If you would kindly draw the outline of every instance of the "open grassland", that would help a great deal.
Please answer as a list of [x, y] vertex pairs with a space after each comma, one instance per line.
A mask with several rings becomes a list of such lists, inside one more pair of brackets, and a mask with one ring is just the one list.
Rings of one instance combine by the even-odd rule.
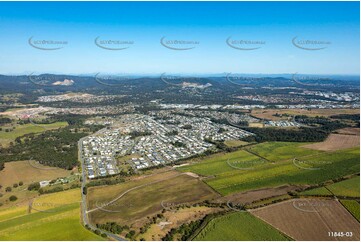
[[3, 187], [10, 186], [21, 181], [25, 184], [46, 180], [51, 180], [60, 177], [65, 177], [70, 175], [71, 171], [66, 170], [59, 168], [44, 166], [33, 161], [15, 161], [13, 162], [6, 162], [4, 169], [0, 171], [0, 183]]
[[274, 228], [250, 214], [245, 212], [238, 212], [216, 218], [209, 222], [207, 226], [196, 236], [195, 241], [231, 241], [235, 240], [242, 241], [240, 240], [257, 241], [266, 241], [283, 240], [287, 240], [287, 237], [284, 236]]
[[233, 152], [224, 154], [224, 153], [212, 155], [194, 164], [189, 166], [184, 166], [177, 169], [183, 171], [189, 171], [205, 176], [211, 176], [229, 172], [231, 172], [238, 168], [241, 170], [249, 169], [264, 164], [266, 161], [244, 150], [241, 150]]
[[337, 134], [330, 134], [325, 141], [317, 143], [306, 145], [302, 147], [306, 148], [324, 151], [331, 151], [345, 149], [360, 146], [360, 136], [353, 135]]
[[74, 189], [74, 190], [47, 195], [39, 198], [34, 201], [39, 209], [31, 209], [31, 213], [28, 213], [29, 209], [28, 206], [24, 206], [13, 208], [9, 208], [4, 210], [0, 210], [0, 240], [102, 240], [102, 238], [85, 229], [80, 223], [80, 189]]
[[[287, 235], [296, 240], [323, 240], [327, 241], [334, 240], [351, 240], [358, 241], [360, 238], [360, 226], [358, 222], [338, 201], [329, 199], [294, 199], [250, 211], [252, 214], [258, 217]], [[333, 231], [352, 232], [352, 236], [334, 237], [329, 235], [329, 232], [335, 232]]]
[[304, 148], [302, 146], [309, 143], [289, 142], [266, 142], [248, 148], [250, 151], [255, 153], [262, 157], [275, 162], [294, 158], [294, 157], [298, 157], [316, 154], [320, 153], [320, 151], [317, 151]]
[[[11, 125], [10, 127], [4, 126], [2, 127], [2, 131], [0, 131], [0, 144], [4, 146], [4, 147], [8, 146], [10, 142], [14, 142], [17, 137], [20, 137], [26, 134], [35, 133], [39, 133], [43, 132], [47, 130], [55, 129], [67, 126], [67, 122], [54, 122], [56, 123], [46, 124], [32, 124], [32, 123], [20, 125], [14, 125], [15, 129], [13, 131]], [[4, 131], [9, 128], [11, 131], [9, 132]]]
[[307, 196], [332, 196], [332, 193], [324, 187], [319, 187], [317, 188], [316, 188], [304, 191], [299, 193], [300, 195]]
[[340, 201], [345, 208], [359, 221], [360, 221], [360, 203], [355, 200], [342, 200]]
[[108, 221], [115, 221], [125, 225], [138, 219], [142, 219], [160, 212], [169, 204], [176, 205], [187, 203], [200, 202], [205, 200], [214, 198], [218, 196], [212, 189], [207, 186], [200, 180], [190, 175], [173, 171], [167, 172], [115, 185], [103, 187], [92, 187], [88, 189], [88, 203], [89, 217], [94, 224], [99, 223], [104, 223]]
[[[236, 161], [246, 161], [255, 157], [257, 157], [244, 151], [240, 151], [228, 153], [222, 156], [214, 156], [203, 160], [195, 164], [178, 168], [180, 171], [188, 171], [203, 175], [210, 176], [204, 181], [210, 186], [223, 195], [263, 188], [276, 187], [287, 184], [294, 185], [318, 184], [332, 179], [342, 177], [351, 174], [358, 173], [360, 168], [359, 149], [357, 148], [350, 149], [328, 153], [304, 149], [299, 147], [300, 144], [290, 143], [288, 148], [287, 143], [268, 143], [259, 145], [263, 148], [266, 144], [266, 152], [256, 146], [252, 150], [256, 150], [260, 156], [264, 155], [268, 159], [275, 159], [275, 163], [266, 162], [258, 163], [251, 169], [238, 169], [229, 165], [228, 159]], [[303, 162], [295, 164], [292, 157], [296, 157]], [[276, 157], [282, 160], [277, 162]]]
[[333, 194], [337, 196], [354, 197], [360, 197], [360, 178], [361, 177], [357, 176], [350, 179], [335, 183], [327, 186], [327, 187]]

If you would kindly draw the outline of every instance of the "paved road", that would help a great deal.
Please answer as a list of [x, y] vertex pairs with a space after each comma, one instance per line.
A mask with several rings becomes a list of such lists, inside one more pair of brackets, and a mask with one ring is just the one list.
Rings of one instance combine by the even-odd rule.
[[83, 138], [78, 141], [78, 157], [81, 163], [82, 172], [82, 176], [81, 195], [82, 196], [81, 209], [82, 217], [84, 225], [88, 225], [92, 230], [96, 230], [97, 229], [111, 238], [118, 241], [126, 241], [126, 240], [115, 234], [111, 233], [107, 231], [101, 230], [97, 228], [91, 224], [89, 222], [87, 214], [87, 209], [86, 196], [83, 192], [83, 190], [85, 186], [87, 177], [86, 174], [84, 160], [82, 156], [82, 151], [81, 153], [82, 147], [82, 142], [84, 138]]

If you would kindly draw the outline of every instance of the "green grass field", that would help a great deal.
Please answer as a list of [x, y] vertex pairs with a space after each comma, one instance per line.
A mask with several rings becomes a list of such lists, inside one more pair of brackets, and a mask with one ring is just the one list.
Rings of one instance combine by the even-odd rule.
[[288, 142], [266, 142], [251, 147], [247, 149], [267, 159], [275, 162], [295, 158], [293, 157], [298, 157], [316, 154], [321, 153], [321, 151], [303, 148], [301, 146], [305, 145], [310, 143]]
[[318, 187], [318, 188], [307, 190], [299, 193], [300, 195], [309, 196], [332, 196], [332, 193], [324, 187]]
[[360, 205], [357, 201], [353, 200], [342, 200], [340, 201], [345, 208], [359, 221], [360, 221]]
[[217, 175], [229, 172], [233, 172], [235, 169], [234, 167], [246, 170], [247, 169], [254, 168], [261, 165], [265, 163], [265, 161], [254, 155], [244, 150], [241, 150], [233, 152], [224, 154], [218, 154], [212, 155], [198, 163], [188, 166], [184, 166], [177, 169], [183, 171], [189, 171], [205, 176]]
[[335, 183], [328, 186], [327, 187], [334, 195], [339, 196], [356, 197], [360, 197], [360, 178], [361, 177], [357, 176], [350, 179]]
[[102, 238], [87, 230], [80, 224], [80, 189], [75, 189], [69, 191], [52, 194], [37, 198], [34, 202], [34, 208], [29, 214], [27, 205], [0, 210], [0, 240], [84, 240], [103, 240]]
[[[276, 142], [278, 147], [273, 154], [271, 150], [261, 155], [265, 155], [267, 159], [273, 159], [276, 163], [265, 162], [259, 163], [251, 169], [239, 169], [232, 167], [227, 164], [227, 160], [234, 161], [246, 161], [260, 158], [245, 151], [238, 151], [208, 158], [206, 158], [198, 163], [191, 165], [178, 168], [182, 171], [188, 171], [203, 175], [214, 176], [204, 180], [210, 186], [223, 195], [262, 188], [273, 187], [289, 184], [299, 185], [312, 184], [318, 184], [336, 178], [352, 174], [358, 173], [360, 168], [359, 148], [355, 148], [329, 153], [309, 150], [297, 147], [301, 144], [289, 143], [290, 147], [287, 147], [285, 143], [280, 144]], [[306, 163], [317, 164], [316, 169], [308, 169], [309, 165], [301, 168], [292, 163], [295, 156]], [[274, 159], [278, 156], [283, 162]], [[295, 151], [294, 155], [291, 155], [293, 149]], [[288, 156], [289, 160], [283, 160]], [[267, 144], [270, 147], [275, 145]], [[301, 150], [305, 151], [302, 154]], [[264, 146], [265, 144], [259, 145]]]
[[263, 241], [286, 240], [288, 239], [275, 229], [269, 225], [248, 213], [242, 213], [238, 212], [216, 218], [209, 222], [207, 226], [198, 234], [194, 240], [199, 241], [232, 241], [236, 240]]
[[0, 131], [0, 143], [5, 146], [7, 146], [10, 142], [14, 142], [15, 139], [26, 134], [35, 133], [39, 133], [43, 132], [47, 130], [55, 129], [67, 126], [67, 122], [54, 122], [56, 123], [47, 124], [35, 125], [31, 123], [22, 125], [15, 125], [15, 130], [11, 130], [10, 132], [6, 132], [7, 126], [2, 127], [2, 131]]
[[[201, 202], [199, 201], [210, 200], [218, 196], [213, 190], [198, 179], [175, 171], [171, 171], [166, 173], [158, 174], [141, 179], [110, 186], [102, 187], [92, 187], [88, 189], [88, 210], [95, 209], [93, 212], [87, 213], [93, 224], [100, 223], [104, 223], [107, 221], [116, 221], [123, 225], [129, 224], [133, 221], [161, 212], [164, 208], [161, 204], [172, 204], [176, 205], [184, 203]], [[96, 209], [98, 208], [128, 191], [130, 191], [112, 204], [105, 207], [104, 210]], [[129, 190], [134, 188], [134, 190]]]

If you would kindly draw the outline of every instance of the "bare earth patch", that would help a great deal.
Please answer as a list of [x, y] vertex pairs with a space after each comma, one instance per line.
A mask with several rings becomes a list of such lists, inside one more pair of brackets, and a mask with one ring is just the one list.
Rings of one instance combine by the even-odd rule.
[[335, 134], [330, 134], [326, 140], [322, 142], [306, 145], [300, 147], [306, 148], [325, 151], [331, 151], [345, 149], [360, 146], [360, 136], [355, 135]]
[[336, 130], [335, 133], [349, 135], [355, 135], [360, 136], [360, 128], [344, 128], [342, 129]]
[[[335, 240], [351, 240], [356, 241], [360, 240], [360, 226], [356, 219], [336, 200], [327, 199], [295, 199], [252, 210], [251, 213], [296, 240], [311, 240], [315, 241], [320, 240], [324, 241]], [[329, 232], [343, 232], [345, 235], [336, 237], [329, 234]]]

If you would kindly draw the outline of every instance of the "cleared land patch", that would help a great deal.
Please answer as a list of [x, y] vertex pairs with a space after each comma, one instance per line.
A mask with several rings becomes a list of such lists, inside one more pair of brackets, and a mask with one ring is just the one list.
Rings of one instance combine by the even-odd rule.
[[288, 240], [286, 239], [288, 238], [284, 236], [278, 231], [269, 225], [250, 214], [246, 212], [238, 212], [216, 218], [209, 222], [207, 226], [196, 236], [195, 241], [228, 241], [237, 240], [260, 241]]
[[[360, 231], [359, 224], [355, 218], [336, 200], [314, 199], [296, 199], [253, 210], [250, 212], [260, 218], [289, 236], [296, 240], [360, 240]], [[334, 231], [345, 232], [352, 232], [352, 236], [334, 237], [329, 235], [329, 232], [336, 232]]]
[[325, 141], [317, 143], [307, 145], [303, 146], [305, 148], [324, 151], [331, 151], [345, 149], [360, 146], [360, 136], [353, 135], [337, 134], [330, 134]]

